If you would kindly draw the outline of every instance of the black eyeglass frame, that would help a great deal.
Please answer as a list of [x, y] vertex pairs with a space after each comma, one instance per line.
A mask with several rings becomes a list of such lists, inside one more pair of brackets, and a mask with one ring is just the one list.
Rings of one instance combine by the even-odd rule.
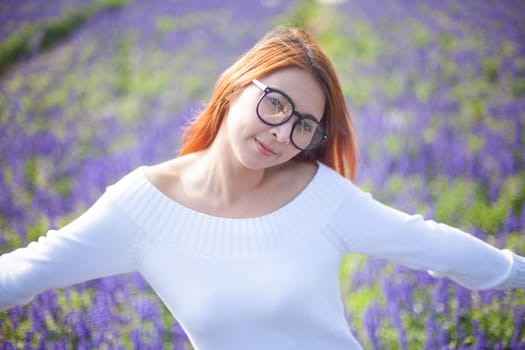
[[[256, 79], [252, 80], [252, 81], [258, 88], [262, 90], [262, 94], [259, 98], [256, 105], [256, 113], [258, 117], [264, 124], [272, 126], [279, 126], [287, 123], [294, 115], [298, 118], [292, 125], [289, 137], [292, 145], [301, 151], [310, 151], [315, 149], [319, 147], [322, 143], [328, 139], [328, 136], [325, 130], [317, 119], [309, 115], [305, 116], [300, 113], [296, 111], [295, 106], [292, 99], [284, 92], [278, 89], [273, 88], [269, 87], [263, 83]], [[291, 105], [292, 111], [289, 116], [286, 117], [278, 123], [271, 123], [267, 121], [260, 115], [259, 108], [261, 102], [268, 94], [274, 92], [281, 94], [286, 98], [287, 98]], [[316, 122], [320, 131], [322, 135], [319, 141], [312, 145], [310, 145], [306, 148], [300, 147], [295, 143], [292, 136], [296, 127], [297, 127], [302, 120], [312, 120]]]

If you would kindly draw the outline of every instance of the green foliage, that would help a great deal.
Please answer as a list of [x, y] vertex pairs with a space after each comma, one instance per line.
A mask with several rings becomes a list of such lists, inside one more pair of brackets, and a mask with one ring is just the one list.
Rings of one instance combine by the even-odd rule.
[[31, 186], [35, 186], [40, 182], [39, 177], [39, 173], [37, 164], [37, 160], [34, 158], [28, 158], [30, 159], [26, 159], [26, 172], [25, 170], [26, 182]]
[[99, 12], [105, 10], [115, 10], [128, 4], [131, 0], [99, 0], [89, 4], [84, 8], [68, 12], [59, 17], [40, 23], [25, 26], [19, 31], [0, 43], [0, 76], [12, 65], [27, 57], [34, 52], [43, 51], [50, 49], [57, 43], [63, 40]]
[[511, 85], [511, 89], [512, 93], [515, 98], [525, 98], [525, 57], [517, 57], [514, 59], [517, 72], [516, 76], [512, 78]]
[[[18, 233], [5, 227], [4, 225], [0, 225], [0, 228], [2, 228], [2, 233], [6, 242], [6, 246], [5, 248], [10, 250], [14, 247], [20, 247], [22, 243], [20, 236]], [[0, 220], [1, 221], [2, 221], [6, 220], [4, 218], [0, 217], [3, 220]]]
[[26, 241], [28, 242], [32, 242], [38, 240], [38, 238], [46, 233], [50, 227], [50, 224], [46, 216], [40, 216], [35, 222], [26, 227]]
[[489, 57], [483, 60], [483, 69], [485, 76], [488, 80], [492, 82], [496, 82], [498, 79], [498, 73], [500, 65], [501, 64], [499, 58]]
[[39, 44], [39, 48], [43, 50], [47, 50], [54, 46], [58, 42], [66, 38], [75, 30], [86, 22], [92, 14], [91, 11], [79, 11], [77, 12], [73, 12], [69, 15], [48, 21], [43, 30], [42, 37]]
[[128, 34], [123, 37], [118, 44], [117, 49], [117, 54], [115, 60], [115, 71], [117, 72], [116, 85], [116, 91], [121, 94], [125, 94], [129, 93], [130, 89], [131, 71], [131, 55], [134, 42], [134, 37]]
[[458, 224], [466, 229], [472, 226], [477, 226], [485, 232], [496, 233], [503, 225], [509, 215], [513, 215], [518, 216], [523, 207], [525, 199], [525, 179], [518, 174], [509, 177], [504, 181], [497, 199], [493, 203], [488, 199], [486, 189], [469, 179], [459, 178], [452, 180], [448, 180], [442, 176], [435, 178], [429, 185], [430, 192], [434, 195], [435, 207], [435, 217], [439, 221]]
[[444, 52], [450, 52], [454, 47], [456, 43], [454, 39], [453, 35], [447, 32], [443, 32], [438, 35], [438, 44], [440, 49]]
[[32, 49], [31, 39], [32, 35], [32, 29], [26, 26], [27, 27], [22, 28], [16, 36], [12, 36], [5, 40], [0, 43], [0, 75], [5, 72], [10, 65], [15, 62], [19, 61], [21, 58], [26, 57], [31, 53]]
[[430, 34], [428, 29], [421, 23], [417, 22], [410, 22], [411, 29], [412, 35], [412, 41], [415, 46], [419, 48], [423, 48], [427, 47], [430, 41], [431, 34]]

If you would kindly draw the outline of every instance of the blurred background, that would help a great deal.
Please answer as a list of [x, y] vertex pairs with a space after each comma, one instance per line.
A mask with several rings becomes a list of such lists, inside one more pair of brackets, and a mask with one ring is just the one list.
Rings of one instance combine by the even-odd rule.
[[[339, 74], [359, 138], [360, 154], [356, 183], [386, 204], [461, 228], [501, 248], [508, 248], [525, 255], [525, 10], [523, 0], [484, 1], [276, 0], [220, 0], [198, 1], [170, 0], [1, 0], [0, 5], [0, 254], [22, 246], [79, 215], [103, 193], [105, 187], [140, 165], [151, 164], [176, 156], [183, 127], [202, 109], [219, 74], [275, 24], [299, 25], [310, 31], [332, 59]], [[525, 296], [523, 291], [470, 292], [445, 279], [439, 279], [380, 260], [349, 256], [341, 267], [341, 286], [350, 328], [366, 349], [525, 349]], [[191, 349], [181, 328], [138, 274], [94, 280], [69, 288], [41, 293], [28, 305], [0, 313], [0, 349]]]

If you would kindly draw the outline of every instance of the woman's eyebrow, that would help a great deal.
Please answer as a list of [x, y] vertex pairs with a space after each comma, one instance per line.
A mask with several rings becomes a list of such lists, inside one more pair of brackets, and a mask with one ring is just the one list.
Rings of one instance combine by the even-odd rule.
[[309, 113], [302, 113], [296, 110], [295, 111], [295, 112], [300, 114], [300, 116], [308, 118], [312, 118], [314, 119], [318, 122], [320, 122], [320, 119]]

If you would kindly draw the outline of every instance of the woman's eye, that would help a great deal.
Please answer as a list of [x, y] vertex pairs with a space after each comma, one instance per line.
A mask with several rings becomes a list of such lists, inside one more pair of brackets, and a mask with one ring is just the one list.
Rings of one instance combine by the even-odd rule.
[[308, 121], [304, 120], [299, 123], [299, 125], [300, 129], [304, 132], [311, 132], [313, 131], [313, 127]]
[[284, 111], [284, 106], [282, 102], [279, 99], [275, 98], [269, 97], [269, 100], [272, 105], [275, 109], [275, 110], [280, 111]]

